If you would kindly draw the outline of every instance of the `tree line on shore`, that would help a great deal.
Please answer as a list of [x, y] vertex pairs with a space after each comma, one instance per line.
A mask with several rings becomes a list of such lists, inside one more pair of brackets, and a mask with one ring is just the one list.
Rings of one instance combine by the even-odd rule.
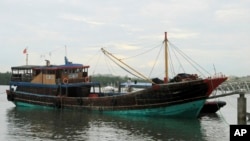
[[[91, 81], [94, 82], [100, 82], [102, 86], [116, 86], [118, 82], [122, 83], [123, 82], [127, 82], [130, 77], [126, 76], [117, 76], [110, 74], [96, 74], [91, 76]], [[10, 81], [11, 75], [11, 73], [10, 72], [2, 73], [0, 71], [0, 85], [8, 85]], [[229, 76], [229, 81], [241, 80], [246, 81], [250, 81], [250, 76], [239, 77], [235, 76]], [[147, 81], [137, 78], [132, 78], [131, 77], [132, 81], [145, 82]]]
[[11, 73], [9, 72], [5, 72], [7, 73], [0, 73], [0, 85], [8, 85], [11, 77]]
[[[113, 86], [117, 85], [118, 82], [127, 82], [129, 78], [128, 76], [117, 76], [110, 74], [99, 74], [95, 75], [91, 75], [91, 81], [94, 82], [100, 82], [102, 86], [107, 86], [111, 85]], [[10, 81], [11, 75], [10, 71], [5, 73], [0, 73], [0, 85], [8, 85]], [[132, 78], [131, 77], [132, 81], [145, 82], [144, 80], [136, 78]]]

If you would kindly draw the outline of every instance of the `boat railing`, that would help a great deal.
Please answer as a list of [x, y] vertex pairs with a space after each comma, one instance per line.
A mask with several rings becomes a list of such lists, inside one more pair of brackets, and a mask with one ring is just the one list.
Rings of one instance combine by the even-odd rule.
[[85, 82], [85, 79], [83, 78], [79, 78], [75, 79], [70, 79], [69, 78], [68, 83], [74, 83]]
[[224, 74], [220, 72], [221, 73], [215, 73], [213, 76], [207, 77], [211, 79], [220, 78], [226, 78], [226, 74], [225, 76]]

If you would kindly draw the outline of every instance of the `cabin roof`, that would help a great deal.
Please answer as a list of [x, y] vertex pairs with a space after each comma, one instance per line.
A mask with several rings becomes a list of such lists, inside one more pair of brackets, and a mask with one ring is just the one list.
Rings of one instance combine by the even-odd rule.
[[47, 70], [51, 70], [66, 69], [74, 69], [81, 68], [79, 69], [85, 68], [89, 68], [89, 66], [85, 66], [81, 64], [67, 64], [65, 65], [57, 65], [43, 66], [36, 67], [33, 69], [40, 69]]
[[55, 65], [45, 66], [33, 65], [29, 65], [17, 66], [11, 67], [12, 71], [14, 69], [24, 70], [25, 69], [32, 69], [39, 70], [37, 69], [42, 70], [40, 69], [46, 70], [50, 70], [65, 69], [74, 69], [81, 68], [79, 69], [85, 68], [89, 68], [89, 66], [85, 66], [81, 64], [67, 64], [65, 65]]
[[16, 66], [10, 68], [12, 69], [32, 69], [36, 67], [40, 67], [37, 65], [24, 65], [20, 66]]

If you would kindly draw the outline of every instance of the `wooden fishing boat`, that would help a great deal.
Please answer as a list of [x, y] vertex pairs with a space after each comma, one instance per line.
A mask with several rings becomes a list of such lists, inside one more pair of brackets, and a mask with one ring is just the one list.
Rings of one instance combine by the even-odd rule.
[[[7, 91], [7, 99], [12, 102], [17, 106], [38, 106], [55, 108], [60, 109], [71, 109], [95, 112], [100, 113], [122, 115], [152, 116], [175, 117], [185, 117], [194, 118], [198, 116], [206, 100], [215, 88], [227, 79], [225, 76], [209, 77], [205, 79], [200, 78], [196, 75], [181, 75], [174, 81], [169, 82], [169, 80], [166, 66], [166, 76], [163, 83], [157, 83], [150, 80], [152, 85], [142, 90], [123, 93], [122, 92], [116, 93], [113, 92], [108, 94], [101, 91], [100, 83], [96, 82], [92, 82], [91, 78], [88, 74], [89, 67], [81, 64], [76, 64], [68, 61], [67, 57], [65, 57], [65, 64], [61, 65], [50, 65], [48, 60], [45, 66], [35, 66], [29, 65], [12, 67], [12, 74], [9, 88]], [[165, 32], [165, 44], [166, 42], [165, 50], [167, 50], [167, 35]], [[103, 49], [101, 50], [106, 54], [112, 55], [110, 53]]]

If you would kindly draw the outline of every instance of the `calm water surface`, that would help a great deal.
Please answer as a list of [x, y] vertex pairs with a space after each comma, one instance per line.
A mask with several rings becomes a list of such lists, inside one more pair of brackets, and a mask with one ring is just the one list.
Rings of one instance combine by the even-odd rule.
[[[204, 115], [197, 119], [177, 119], [155, 118], [114, 116], [81, 112], [80, 111], [60, 110], [36, 108], [36, 109], [21, 107], [15, 107], [15, 105], [7, 101], [5, 91], [8, 86], [0, 86], [0, 140], [20, 141], [35, 140], [60, 140], [64, 140], [103, 141], [116, 141], [120, 140], [129, 141], [146, 141], [144, 140], [153, 141], [157, 140], [160, 141], [214, 141], [229, 141], [229, 124], [237, 124], [237, 95], [228, 97], [220, 98], [220, 100], [225, 100], [228, 104], [215, 114]], [[250, 97], [248, 95], [248, 111]]]

